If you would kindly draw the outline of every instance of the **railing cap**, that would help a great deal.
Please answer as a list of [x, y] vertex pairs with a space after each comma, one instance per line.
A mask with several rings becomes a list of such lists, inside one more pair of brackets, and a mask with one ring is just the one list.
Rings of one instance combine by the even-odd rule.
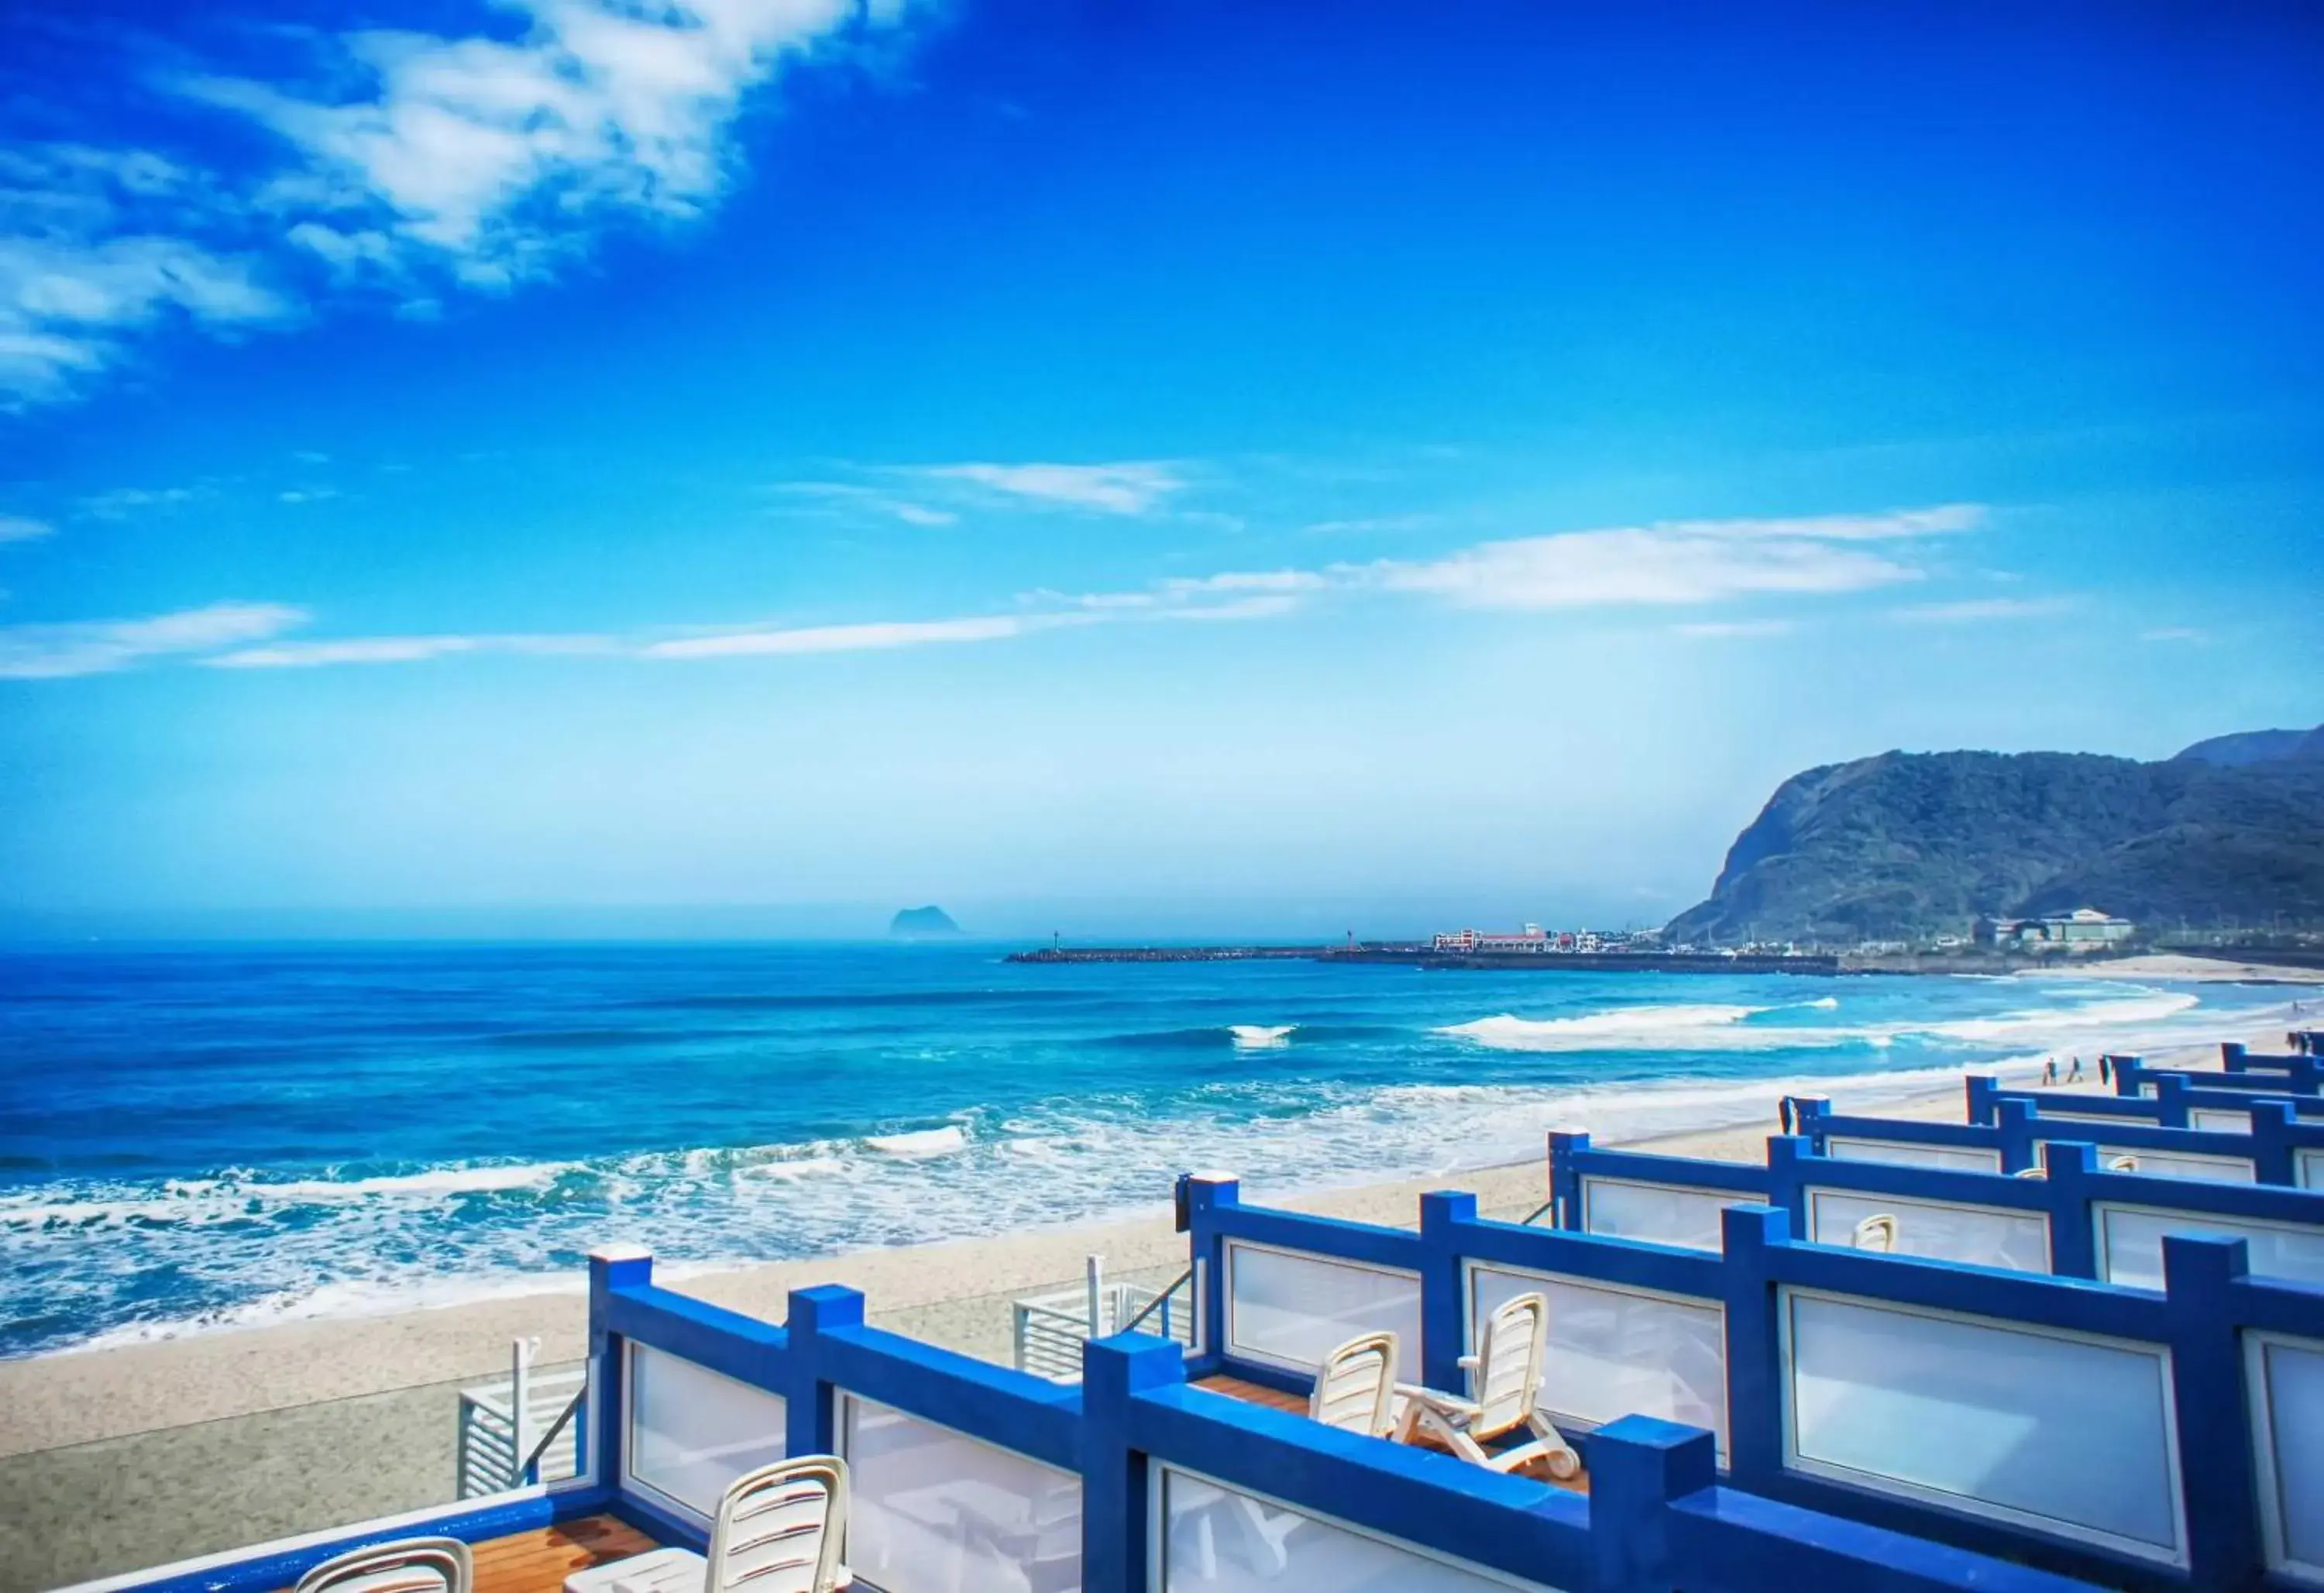
[[614, 1264], [652, 1259], [652, 1250], [649, 1247], [636, 1243], [604, 1243], [587, 1251], [587, 1258], [594, 1262]]

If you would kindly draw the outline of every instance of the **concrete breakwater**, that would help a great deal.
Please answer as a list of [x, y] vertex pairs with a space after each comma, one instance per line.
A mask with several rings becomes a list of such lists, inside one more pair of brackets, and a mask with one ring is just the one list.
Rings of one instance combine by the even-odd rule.
[[1418, 944], [1360, 943], [1342, 946], [1200, 946], [1048, 948], [1010, 954], [1004, 960], [1014, 963], [1097, 963], [1298, 959], [1326, 963], [1387, 964], [1443, 969], [1479, 969], [1552, 972], [1677, 972], [1681, 973], [1833, 975], [1844, 971], [1840, 958], [1828, 954], [1771, 955], [1627, 952], [1443, 953]]

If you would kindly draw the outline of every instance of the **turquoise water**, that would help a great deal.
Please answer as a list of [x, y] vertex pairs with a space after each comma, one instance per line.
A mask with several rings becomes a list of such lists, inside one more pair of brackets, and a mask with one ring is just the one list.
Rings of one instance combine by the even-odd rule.
[[1539, 1155], [1545, 1128], [1573, 1121], [1610, 1138], [1700, 1125], [1769, 1121], [1777, 1091], [1804, 1085], [1871, 1103], [1970, 1065], [2218, 1039], [2284, 1005], [2282, 990], [2068, 980], [1438, 972], [1286, 962], [1010, 967], [992, 947], [318, 947], [11, 956], [0, 973], [0, 1356], [286, 1318], [354, 1314], [574, 1280], [586, 1247], [614, 1237], [650, 1244], [667, 1264], [709, 1266], [1009, 1230], [1155, 1204], [1186, 1167], [1240, 1170], [1257, 1191], [1428, 1173]]

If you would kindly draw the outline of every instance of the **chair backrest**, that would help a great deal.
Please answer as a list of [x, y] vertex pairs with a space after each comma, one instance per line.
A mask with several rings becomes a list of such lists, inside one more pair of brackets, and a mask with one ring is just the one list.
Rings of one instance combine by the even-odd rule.
[[312, 1568], [296, 1583], [295, 1593], [471, 1593], [474, 1579], [472, 1556], [467, 1543], [446, 1537], [422, 1537], [374, 1545], [335, 1557]]
[[2135, 1172], [2139, 1171], [2139, 1162], [2136, 1156], [2129, 1154], [2121, 1154], [2110, 1158], [2106, 1164], [2106, 1171], [2120, 1172]]
[[845, 1462], [834, 1456], [806, 1456], [785, 1460], [746, 1473], [729, 1486], [718, 1507], [709, 1543], [706, 1593], [831, 1593], [839, 1573], [846, 1516], [847, 1482]]
[[1377, 1436], [1385, 1435], [1392, 1423], [1398, 1343], [1394, 1332], [1379, 1331], [1360, 1335], [1339, 1345], [1326, 1356], [1316, 1375], [1308, 1412], [1311, 1419], [1327, 1425]]
[[1854, 1247], [1862, 1250], [1890, 1254], [1895, 1250], [1899, 1235], [1899, 1219], [1893, 1214], [1880, 1213], [1865, 1217], [1855, 1225], [1852, 1240]]
[[1538, 1292], [1517, 1295], [1496, 1309], [1487, 1322], [1480, 1350], [1474, 1397], [1479, 1409], [1470, 1431], [1478, 1437], [1489, 1437], [1512, 1429], [1528, 1420], [1544, 1377], [1548, 1311], [1545, 1297]]

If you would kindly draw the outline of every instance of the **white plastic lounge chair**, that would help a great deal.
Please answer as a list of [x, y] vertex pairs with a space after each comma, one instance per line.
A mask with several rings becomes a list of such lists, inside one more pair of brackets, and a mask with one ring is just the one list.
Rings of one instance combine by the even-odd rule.
[[1855, 1225], [1852, 1238], [1853, 1246], [1858, 1249], [1880, 1253], [1894, 1253], [1899, 1235], [1899, 1219], [1893, 1214], [1880, 1213], [1865, 1217]]
[[1307, 1412], [1311, 1419], [1325, 1425], [1379, 1437], [1388, 1436], [1394, 1422], [1396, 1407], [1395, 1375], [1398, 1356], [1398, 1340], [1393, 1332], [1377, 1331], [1352, 1338], [1332, 1349], [1318, 1370]]
[[466, 1543], [445, 1537], [424, 1537], [371, 1546], [335, 1557], [312, 1568], [296, 1583], [295, 1593], [469, 1593], [474, 1584], [472, 1554]]
[[575, 1573], [564, 1584], [566, 1593], [839, 1593], [854, 1584], [840, 1556], [847, 1518], [846, 1464], [835, 1456], [807, 1456], [779, 1462], [743, 1474], [727, 1487], [714, 1520], [707, 1559], [684, 1549], [666, 1548]]
[[[1516, 1296], [1498, 1308], [1487, 1321], [1479, 1355], [1461, 1357], [1460, 1366], [1472, 1372], [1477, 1398], [1471, 1400], [1413, 1385], [1397, 1386], [1406, 1403], [1397, 1436], [1407, 1443], [1425, 1434], [1462, 1458], [1506, 1474], [1539, 1460], [1554, 1479], [1572, 1478], [1581, 1472], [1580, 1457], [1535, 1406], [1545, 1375], [1547, 1307], [1544, 1294], [1532, 1292]], [[1532, 1440], [1495, 1454], [1483, 1446], [1521, 1429], [1532, 1432]]]
[[2021, 1179], [2044, 1180], [2047, 1175], [2045, 1168], [2037, 1166], [2022, 1169], [2013, 1176]]
[[2136, 1172], [2139, 1169], [2139, 1160], [2135, 1155], [2123, 1154], [2109, 1159], [2105, 1166], [2107, 1171], [2117, 1172]]

